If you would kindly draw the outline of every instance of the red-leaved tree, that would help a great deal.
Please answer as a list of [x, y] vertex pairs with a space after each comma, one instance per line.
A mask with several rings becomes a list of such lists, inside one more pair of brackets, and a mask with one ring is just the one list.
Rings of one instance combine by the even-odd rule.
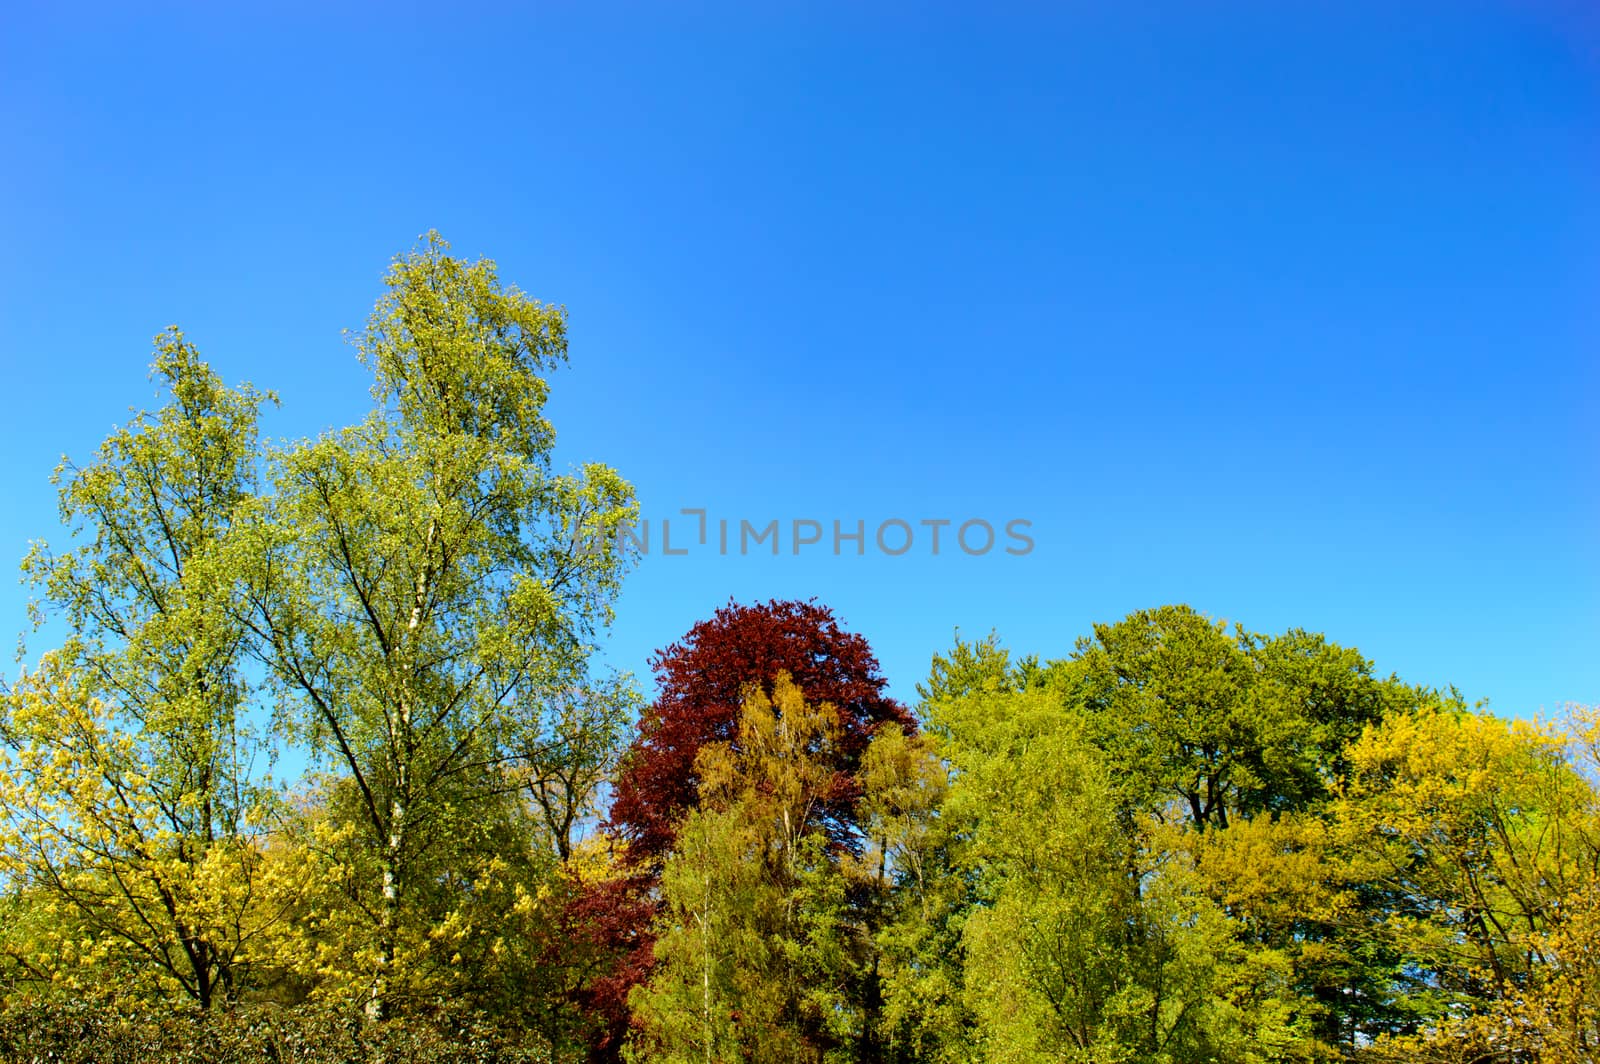
[[812, 602], [776, 601], [749, 606], [730, 604], [693, 627], [683, 640], [662, 650], [652, 662], [659, 687], [658, 697], [644, 714], [615, 784], [610, 813], [611, 828], [626, 844], [625, 861], [632, 867], [657, 864], [671, 848], [682, 816], [696, 804], [698, 783], [694, 770], [695, 759], [704, 744], [735, 740], [744, 689], [751, 684], [770, 685], [779, 672], [787, 672], [809, 701], [831, 703], [840, 715], [842, 757], [829, 811], [833, 833], [844, 843], [853, 825], [854, 774], [875, 730], [886, 723], [914, 732], [914, 718], [903, 706], [884, 695], [885, 680], [865, 638], [841, 630], [830, 609]]
[[787, 672], [809, 702], [833, 704], [840, 718], [839, 760], [824, 812], [829, 833], [841, 847], [856, 845], [857, 769], [875, 732], [886, 725], [914, 733], [916, 724], [908, 709], [884, 694], [886, 682], [865, 638], [842, 630], [828, 607], [813, 602], [775, 601], [752, 605], [729, 604], [692, 628], [683, 639], [659, 652], [652, 662], [659, 694], [640, 719], [637, 735], [624, 758], [613, 789], [609, 829], [621, 843], [625, 876], [596, 890], [587, 901], [592, 910], [606, 910], [604, 928], [621, 957], [617, 968], [589, 985], [585, 1003], [607, 1027], [596, 1048], [596, 1059], [615, 1060], [627, 1028], [627, 992], [648, 977], [652, 961], [649, 921], [654, 913], [653, 894], [664, 858], [672, 848], [683, 816], [697, 804], [696, 756], [705, 744], [736, 740], [744, 691], [753, 683], [769, 688], [779, 672]]

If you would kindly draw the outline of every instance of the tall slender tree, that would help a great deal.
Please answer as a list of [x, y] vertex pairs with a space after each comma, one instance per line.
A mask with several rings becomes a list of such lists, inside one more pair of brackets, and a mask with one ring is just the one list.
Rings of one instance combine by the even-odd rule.
[[822, 815], [831, 789], [839, 721], [831, 706], [807, 702], [785, 673], [774, 683], [772, 696], [752, 687], [735, 740], [709, 744], [697, 756], [702, 804], [686, 818], [678, 847], [665, 863], [656, 970], [649, 984], [634, 991], [633, 1002], [641, 1022], [634, 1048], [636, 1059], [669, 1062], [748, 1060], [820, 1063], [830, 1050], [850, 1045], [860, 1017], [850, 1001], [852, 956], [844, 874], [837, 849], [829, 846]]
[[595, 637], [607, 625], [626, 559], [616, 548], [616, 525], [636, 515], [631, 488], [610, 468], [593, 463], [566, 475], [552, 469], [553, 428], [545, 416], [547, 373], [566, 358], [566, 314], [501, 284], [493, 262], [455, 259], [436, 233], [421, 248], [394, 261], [383, 295], [356, 344], [373, 377], [374, 411], [360, 424], [287, 449], [275, 459], [275, 494], [243, 548], [254, 561], [246, 618], [282, 695], [294, 733], [349, 775], [360, 844], [378, 869], [362, 906], [370, 914], [367, 997], [372, 1014], [386, 1013], [410, 952], [425, 949], [430, 914], [424, 910], [421, 871], [469, 831], [480, 803], [527, 780], [511, 770], [537, 741], [540, 715], [581, 682]]

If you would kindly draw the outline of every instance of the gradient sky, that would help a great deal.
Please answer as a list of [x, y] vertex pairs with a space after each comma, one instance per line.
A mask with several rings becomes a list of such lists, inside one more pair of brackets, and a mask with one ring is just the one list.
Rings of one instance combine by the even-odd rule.
[[[572, 365], [554, 383], [560, 461], [607, 460], [633, 481], [652, 520], [691, 506], [737, 520], [1029, 519], [1037, 546], [1027, 557], [912, 554], [646, 557], [627, 585], [609, 656], [629, 669], [729, 598], [819, 597], [871, 641], [902, 698], [953, 634], [997, 630], [1014, 649], [1061, 656], [1093, 622], [1172, 600], [1263, 632], [1301, 625], [1362, 649], [1380, 668], [1524, 715], [1600, 699], [1600, 426], [1600, 19], [1582, 3], [1219, 4], [1007, 6], [563, 5], [434, 15], [396, 3], [327, 13], [309, 7], [12, 5], [0, 19], [0, 376], [7, 397], [0, 425], [0, 565], [10, 567], [33, 537], [60, 539], [48, 473], [62, 452], [84, 458], [133, 405], [149, 405], [149, 337], [178, 322], [223, 375], [280, 391], [269, 435], [299, 437], [362, 415], [367, 383], [340, 333], [363, 322], [388, 259], [432, 227], [537, 297], [570, 309]], [[25, 628], [25, 589], [0, 581], [0, 634]]]

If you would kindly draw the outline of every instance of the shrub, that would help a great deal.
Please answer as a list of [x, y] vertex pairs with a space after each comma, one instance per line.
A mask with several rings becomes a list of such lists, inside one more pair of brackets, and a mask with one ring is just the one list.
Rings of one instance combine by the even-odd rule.
[[232, 1012], [203, 1012], [193, 1009], [141, 1010], [36, 1000], [16, 1002], [0, 1010], [0, 1062], [7, 1064], [305, 1064], [550, 1064], [553, 1054], [535, 1035], [501, 1028], [481, 1018], [442, 1013], [371, 1022], [359, 1013], [306, 1006], [288, 1009], [266, 1006], [242, 1007]]

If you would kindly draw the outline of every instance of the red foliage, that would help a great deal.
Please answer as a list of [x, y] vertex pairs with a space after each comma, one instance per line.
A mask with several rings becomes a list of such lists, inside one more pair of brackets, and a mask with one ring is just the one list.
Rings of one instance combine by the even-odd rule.
[[604, 959], [571, 997], [593, 1026], [589, 1040], [589, 1059], [599, 1062], [620, 1062], [622, 1045], [631, 1019], [626, 1001], [631, 988], [646, 981], [654, 961], [650, 923], [656, 911], [649, 884], [624, 876], [604, 882], [580, 885], [576, 894], [564, 905], [562, 925], [568, 940], [560, 949], [569, 951], [578, 943], [581, 952], [597, 951]]
[[633, 865], [655, 864], [671, 849], [681, 817], [697, 802], [696, 756], [704, 745], [735, 738], [745, 688], [753, 682], [769, 686], [780, 672], [787, 672], [809, 701], [833, 703], [841, 719], [839, 782], [828, 813], [836, 835], [847, 835], [857, 794], [851, 779], [877, 727], [891, 722], [909, 733], [915, 730], [914, 718], [903, 706], [883, 694], [885, 681], [864, 637], [841, 630], [829, 609], [814, 602], [775, 601], [749, 606], [729, 603], [710, 619], [696, 624], [683, 640], [661, 651], [652, 662], [659, 686], [658, 698], [644, 713], [614, 789], [610, 818], [612, 829], [627, 842], [626, 860]]
[[583, 1004], [606, 1029], [593, 1048], [592, 1060], [616, 1061], [627, 1029], [627, 992], [648, 978], [654, 960], [649, 924], [655, 912], [654, 890], [662, 861], [671, 848], [683, 816], [698, 803], [695, 758], [705, 744], [735, 739], [745, 689], [752, 684], [770, 685], [780, 672], [787, 672], [810, 701], [831, 703], [838, 711], [841, 727], [835, 782], [825, 815], [830, 832], [843, 846], [852, 844], [857, 789], [853, 777], [876, 729], [889, 724], [914, 733], [915, 721], [907, 709], [883, 693], [886, 682], [865, 638], [841, 630], [830, 609], [813, 602], [777, 601], [753, 605], [729, 604], [692, 628], [683, 639], [659, 652], [651, 662], [660, 689], [656, 701], [645, 711], [614, 786], [609, 829], [627, 843], [624, 859], [631, 872], [590, 892], [581, 903], [592, 923], [588, 932], [612, 943], [618, 966], [586, 987]]

